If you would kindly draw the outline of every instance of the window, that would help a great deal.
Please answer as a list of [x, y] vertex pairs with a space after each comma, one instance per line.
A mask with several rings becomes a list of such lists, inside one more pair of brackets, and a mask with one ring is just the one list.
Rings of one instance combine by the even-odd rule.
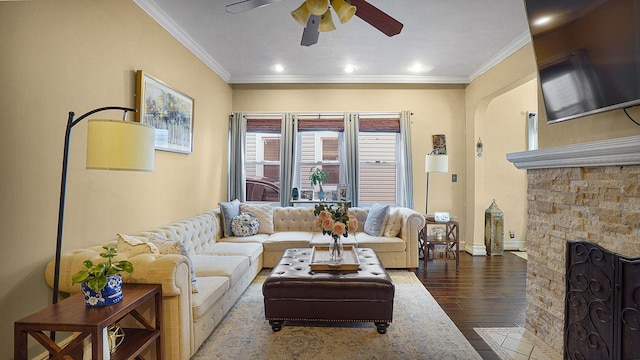
[[[307, 188], [312, 189], [309, 177], [312, 168], [317, 167], [329, 172], [329, 179], [322, 184], [324, 191], [331, 191], [336, 190], [339, 180], [340, 172], [339, 151], [339, 141], [341, 133], [333, 131], [308, 131], [299, 133], [299, 159], [298, 174], [300, 181], [299, 187], [303, 189]], [[313, 190], [319, 191], [319, 187]]]
[[247, 131], [245, 139], [245, 149], [246, 201], [256, 201], [279, 202], [280, 196], [280, 144], [281, 140], [280, 127], [281, 119], [247, 119]]
[[[231, 164], [244, 166], [233, 170], [234, 178], [230, 182], [230, 194], [239, 193], [248, 201], [259, 201], [287, 203], [292, 187], [319, 191], [319, 187], [311, 185], [309, 177], [312, 168], [317, 167], [328, 172], [330, 178], [322, 184], [324, 191], [335, 191], [338, 184], [347, 183], [352, 191], [351, 200], [355, 206], [366, 206], [379, 203], [405, 206], [410, 199], [408, 187], [413, 182], [404, 182], [405, 176], [411, 176], [411, 170], [405, 159], [405, 148], [400, 129], [400, 116], [409, 116], [407, 111], [406, 114], [353, 113], [293, 114], [294, 113], [243, 115], [246, 120], [246, 131], [242, 130], [244, 124], [239, 124], [239, 137], [233, 137], [237, 144], [244, 142], [243, 152], [237, 150], [236, 154], [244, 153], [240, 163], [231, 158]], [[281, 175], [288, 182], [282, 186]], [[354, 126], [357, 118], [359, 126]], [[286, 154], [281, 153], [283, 146]]]
[[359, 145], [360, 180], [359, 189], [359, 199], [360, 205], [364, 205], [376, 203], [391, 204], [396, 204], [397, 174], [396, 133], [380, 132], [361, 132], [358, 139]]

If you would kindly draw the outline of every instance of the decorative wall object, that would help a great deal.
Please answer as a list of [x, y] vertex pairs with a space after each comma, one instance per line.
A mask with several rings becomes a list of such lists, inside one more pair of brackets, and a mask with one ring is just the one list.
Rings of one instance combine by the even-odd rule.
[[446, 145], [446, 138], [444, 134], [437, 134], [432, 136], [433, 150], [433, 154], [445, 155], [447, 154]]
[[194, 99], [172, 88], [140, 70], [137, 73], [136, 92], [136, 105], [139, 111], [136, 115], [136, 121], [150, 125], [155, 128], [155, 149], [183, 153], [193, 153], [193, 143]]

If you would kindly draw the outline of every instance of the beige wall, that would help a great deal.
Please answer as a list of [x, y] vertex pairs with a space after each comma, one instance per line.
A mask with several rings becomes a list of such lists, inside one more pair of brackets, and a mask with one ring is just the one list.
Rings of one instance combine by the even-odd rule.
[[[484, 213], [494, 197], [505, 214], [505, 222], [509, 219], [514, 219], [514, 223], [505, 223], [505, 237], [508, 241], [508, 230], [515, 230], [518, 240], [524, 240], [524, 212], [526, 208], [518, 209], [516, 199], [500, 200], [505, 192], [515, 193], [526, 192], [526, 184], [523, 179], [525, 175], [511, 169], [506, 164], [506, 154], [510, 152], [526, 150], [525, 131], [521, 127], [526, 123], [523, 112], [536, 110], [535, 80], [537, 76], [533, 52], [533, 47], [529, 43], [490, 70], [477, 78], [468, 85], [465, 92], [466, 124], [466, 165], [469, 178], [467, 184], [467, 203], [466, 212], [468, 241], [466, 251], [479, 255], [486, 254], [484, 246]], [[477, 139], [482, 137], [486, 154], [481, 158], [476, 156], [475, 150]], [[496, 184], [508, 186], [506, 191], [499, 188]], [[494, 171], [498, 171], [502, 178], [498, 179]], [[511, 210], [506, 212], [503, 205]], [[509, 139], [508, 142], [499, 139]], [[522, 229], [519, 235], [518, 228]]]
[[520, 248], [519, 244], [510, 244], [509, 231], [514, 232], [514, 239], [521, 242], [526, 238], [527, 216], [527, 181], [526, 172], [519, 170], [510, 162], [506, 160], [506, 154], [527, 150], [527, 111], [537, 111], [537, 80], [533, 79], [493, 99], [487, 106], [485, 120], [483, 141], [484, 149], [483, 156], [475, 159], [478, 168], [483, 166], [484, 179], [483, 177], [484, 189], [475, 199], [487, 209], [493, 199], [504, 214], [504, 232], [505, 248]]
[[[464, 90], [462, 85], [234, 85], [233, 90], [233, 110], [247, 112], [309, 112], [322, 111], [397, 112], [408, 109], [413, 112], [411, 130], [414, 182], [414, 208], [420, 212], [425, 212], [426, 182], [426, 175], [424, 171], [424, 157], [432, 148], [431, 134], [445, 134], [449, 159], [449, 174], [431, 174], [430, 179], [429, 210], [447, 211], [456, 216], [464, 223], [465, 188], [466, 179], [464, 151]], [[452, 172], [458, 174], [458, 182], [454, 183], [450, 180]]]
[[[190, 155], [156, 151], [155, 172], [149, 173], [94, 171], [84, 169], [86, 136], [86, 121], [75, 126], [71, 138], [67, 202], [64, 229], [64, 250], [102, 243], [114, 238], [117, 232], [135, 232], [211, 209], [226, 196], [227, 117], [231, 110], [231, 88], [181, 45], [130, 0], [66, 1], [0, 2], [0, 109], [1, 178], [0, 187], [0, 224], [3, 250], [0, 254], [0, 360], [13, 357], [13, 322], [43, 307], [50, 303], [51, 291], [44, 281], [44, 267], [55, 251], [61, 163], [67, 113], [74, 110], [79, 115], [95, 108], [114, 105], [135, 107], [135, 70], [141, 69], [195, 98], [195, 126], [194, 153]], [[121, 118], [121, 112], [104, 112], [97, 117]]]

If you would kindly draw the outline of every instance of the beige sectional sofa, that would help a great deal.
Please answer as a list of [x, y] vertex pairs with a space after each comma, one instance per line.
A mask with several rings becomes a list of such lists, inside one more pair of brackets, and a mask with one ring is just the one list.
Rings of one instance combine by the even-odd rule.
[[[329, 240], [314, 224], [313, 207], [274, 207], [272, 211], [273, 219], [273, 232], [244, 237], [224, 236], [224, 223], [219, 209], [207, 212], [134, 235], [139, 238], [175, 240], [182, 243], [188, 255], [155, 253], [139, 247], [128, 247], [118, 256], [130, 260], [134, 265], [134, 273], [124, 276], [124, 282], [161, 284], [163, 293], [163, 331], [165, 355], [166, 359], [189, 359], [202, 344], [263, 267], [271, 268], [277, 263], [285, 249], [296, 247], [310, 247], [317, 244], [327, 244]], [[359, 220], [359, 228], [354, 237], [350, 234], [345, 243], [375, 249], [386, 268], [414, 268], [418, 266], [418, 231], [424, 227], [425, 220], [422, 215], [409, 208], [395, 208], [389, 213], [397, 215], [399, 232], [396, 236], [371, 236], [362, 231], [369, 208], [352, 208], [348, 210]], [[61, 255], [60, 292], [79, 293], [79, 285], [71, 285], [71, 275], [82, 268], [82, 262], [87, 259], [100, 260], [101, 245], [88, 248], [66, 251]], [[53, 259], [46, 267], [46, 280], [50, 287], [53, 283]], [[191, 271], [193, 267], [198, 292], [194, 292], [191, 282]], [[113, 246], [123, 245], [121, 238], [107, 243]]]

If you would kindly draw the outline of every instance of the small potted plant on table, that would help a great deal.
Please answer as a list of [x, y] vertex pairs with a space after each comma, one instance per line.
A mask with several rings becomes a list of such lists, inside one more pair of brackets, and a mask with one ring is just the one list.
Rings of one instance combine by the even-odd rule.
[[328, 180], [330, 174], [325, 170], [321, 169], [317, 167], [312, 167], [309, 178], [313, 186], [318, 185], [319, 189], [318, 196], [319, 200], [326, 200], [326, 192], [323, 190], [322, 183]]
[[103, 306], [115, 304], [122, 300], [122, 281], [121, 272], [129, 273], [133, 273], [133, 264], [126, 260], [113, 261], [112, 259], [117, 255], [117, 249], [110, 246], [102, 246], [107, 251], [100, 253], [100, 256], [107, 259], [107, 261], [95, 264], [90, 260], [86, 260], [82, 263], [85, 268], [72, 275], [72, 282], [81, 284], [82, 291], [87, 306]]

